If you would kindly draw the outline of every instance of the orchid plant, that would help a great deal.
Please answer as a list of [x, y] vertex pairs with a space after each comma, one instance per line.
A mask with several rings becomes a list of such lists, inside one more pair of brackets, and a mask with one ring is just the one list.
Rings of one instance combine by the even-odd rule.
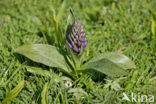
[[[86, 53], [87, 47], [88, 41], [87, 41], [85, 33], [83, 29], [82, 23], [80, 19], [75, 19], [73, 23], [74, 24], [69, 25], [68, 27], [66, 36], [64, 36], [61, 30], [58, 25], [58, 21], [55, 15], [54, 16], [54, 20], [56, 27], [55, 26], [56, 34], [56, 46], [54, 46], [46, 44], [39, 44], [23, 45], [16, 49], [16, 52], [25, 56], [35, 62], [40, 63], [46, 65], [50, 67], [54, 67], [67, 74], [73, 78], [76, 78], [83, 73], [94, 71], [102, 73], [110, 76], [114, 76], [127, 75], [126, 69], [130, 69], [135, 68], [135, 65], [133, 61], [132, 61], [126, 56], [120, 53], [114, 52], [99, 54], [90, 59], [86, 60]], [[93, 47], [88, 47], [89, 48], [91, 49]]]

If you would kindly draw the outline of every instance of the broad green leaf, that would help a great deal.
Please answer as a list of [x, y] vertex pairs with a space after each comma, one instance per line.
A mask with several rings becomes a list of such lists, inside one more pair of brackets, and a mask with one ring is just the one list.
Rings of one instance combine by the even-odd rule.
[[103, 59], [96, 60], [88, 63], [81, 69], [86, 69], [86, 70], [83, 71], [87, 71], [87, 69], [89, 70], [95, 70], [102, 73], [112, 76], [125, 75], [129, 74], [128, 73], [116, 64], [111, 61], [107, 59], [103, 58]]
[[92, 62], [97, 61], [102, 59], [106, 59], [110, 61], [115, 64], [124, 69], [128, 69], [135, 68], [136, 67], [133, 61], [132, 61], [126, 56], [120, 53], [110, 52], [111, 53], [106, 53], [98, 55], [91, 59], [89, 62]]
[[48, 90], [48, 81], [45, 85], [41, 94], [42, 100], [42, 104], [48, 104], [47, 97], [46, 95]]
[[55, 82], [66, 81], [72, 81], [72, 79], [68, 78], [70, 77], [62, 76], [60, 78], [60, 76], [54, 73], [49, 73], [51, 72], [38, 67], [26, 66], [27, 71], [30, 73], [43, 76], [52, 78]]
[[50, 72], [46, 70], [42, 70], [44, 69], [38, 67], [26, 66], [27, 71], [33, 74], [39, 75], [47, 77], [53, 78], [55, 82], [57, 82], [61, 81], [61, 79], [58, 75], [54, 73], [50, 73]]
[[4, 104], [8, 102], [9, 102], [18, 95], [23, 88], [25, 83], [25, 81], [23, 79], [16, 87], [9, 92], [8, 93], [6, 97], [2, 102], [2, 104]]
[[39, 75], [50, 77], [52, 77], [52, 75], [49, 71], [45, 70], [44, 70], [41, 68], [36, 67], [26, 66], [27, 71], [34, 74]]
[[66, 63], [64, 57], [57, 51], [56, 47], [50, 45], [42, 44], [35, 44], [31, 45], [25, 45], [20, 47], [16, 49], [16, 52], [23, 55], [36, 62], [44, 64], [48, 66], [60, 68], [63, 70], [61, 71], [64, 71], [68, 73], [69, 71], [66, 66]]

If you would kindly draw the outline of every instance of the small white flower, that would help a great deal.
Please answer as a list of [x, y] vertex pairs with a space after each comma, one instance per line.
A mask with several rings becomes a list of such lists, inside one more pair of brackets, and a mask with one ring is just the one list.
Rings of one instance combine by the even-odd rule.
[[72, 82], [71, 81], [66, 81], [65, 86], [67, 88], [68, 88], [72, 86]]

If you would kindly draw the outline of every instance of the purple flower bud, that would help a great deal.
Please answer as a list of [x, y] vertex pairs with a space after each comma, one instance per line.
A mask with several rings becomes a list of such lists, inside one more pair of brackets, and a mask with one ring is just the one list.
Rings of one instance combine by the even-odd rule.
[[80, 20], [81, 19], [76, 19], [72, 25], [70, 32], [67, 37], [67, 40], [70, 47], [73, 51], [79, 54], [81, 51], [82, 50], [84, 50], [88, 43], [87, 39], [86, 39], [82, 24]]

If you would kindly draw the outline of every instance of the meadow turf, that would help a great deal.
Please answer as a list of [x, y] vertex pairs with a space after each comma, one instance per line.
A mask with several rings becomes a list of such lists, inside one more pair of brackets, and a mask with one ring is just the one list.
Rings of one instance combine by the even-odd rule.
[[[131, 103], [127, 101], [122, 101], [123, 93], [124, 91], [129, 97], [132, 91], [135, 94], [150, 95], [154, 95], [156, 100], [156, 35], [151, 34], [151, 22], [150, 18], [151, 14], [155, 10], [156, 0], [76, 0], [29, 0], [0, 0], [0, 104], [6, 97], [9, 91], [16, 87], [21, 80], [25, 80], [25, 84], [24, 87], [16, 97], [11, 100], [11, 104], [42, 104], [44, 99], [50, 104], [125, 104]], [[110, 52], [120, 52], [126, 55], [136, 63], [136, 69], [131, 69], [125, 70], [130, 73], [128, 75], [114, 78], [96, 73], [92, 77], [88, 74], [83, 75], [76, 80], [71, 81], [70, 77], [55, 68], [48, 67], [34, 62], [20, 55], [15, 53], [15, 49], [21, 45], [28, 44], [38, 43], [55, 45], [55, 39], [53, 38], [55, 34], [55, 24], [53, 21], [53, 13], [55, 12], [59, 21], [59, 28], [63, 30], [67, 27], [65, 27], [70, 14], [70, 8], [73, 9], [75, 17], [81, 19], [88, 42], [88, 57], [91, 57], [99, 53]], [[45, 73], [30, 73], [25, 67], [24, 65], [37, 66], [46, 71]], [[67, 88], [66, 83], [69, 81], [72, 87]], [[79, 90], [73, 91], [68, 91], [72, 88], [76, 88]], [[48, 87], [44, 87], [48, 81]], [[45, 88], [47, 90], [45, 94], [43, 93]]]

